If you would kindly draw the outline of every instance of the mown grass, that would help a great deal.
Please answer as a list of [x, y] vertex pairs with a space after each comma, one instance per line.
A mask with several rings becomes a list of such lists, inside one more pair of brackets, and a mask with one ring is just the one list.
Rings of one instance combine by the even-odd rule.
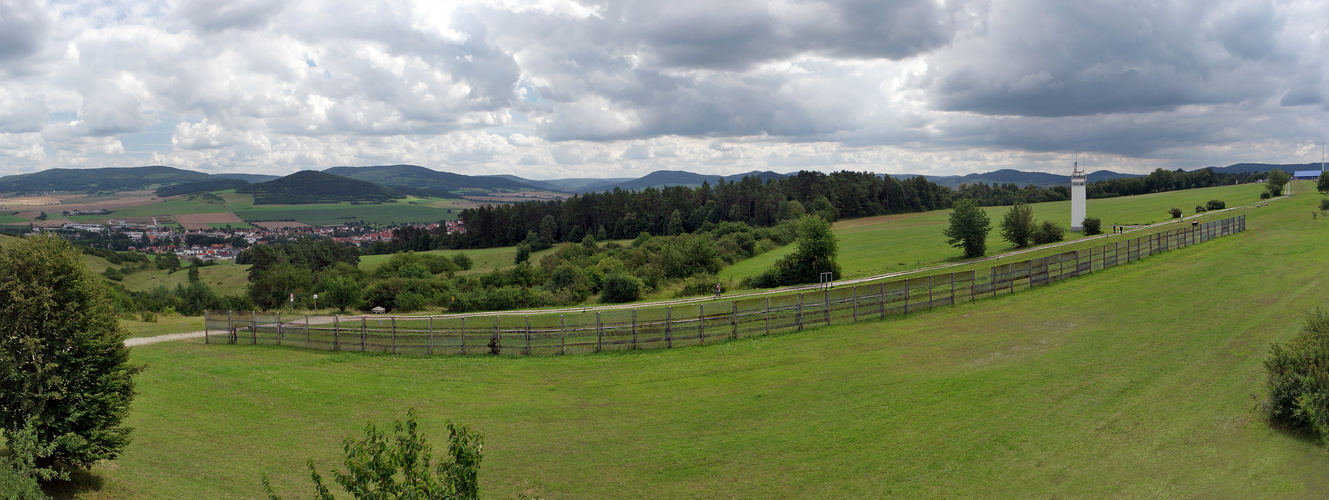
[[160, 315], [156, 315], [156, 321], [148, 322], [142, 321], [142, 316], [130, 315], [122, 316], [119, 321], [121, 326], [126, 328], [130, 333], [130, 338], [150, 337], [176, 333], [199, 331], [204, 330], [202, 318], [198, 316]]
[[133, 348], [133, 361], [147, 364], [130, 419], [136, 438], [120, 459], [96, 470], [103, 486], [78, 498], [189, 498], [258, 497], [260, 474], [269, 473], [278, 492], [292, 498], [310, 494], [306, 458], [325, 470], [337, 464], [342, 437], [360, 434], [365, 420], [383, 424], [414, 407], [435, 444], [444, 442], [446, 420], [464, 422], [485, 434], [482, 494], [503, 499], [522, 494], [546, 498], [813, 497], [1323, 497], [1329, 494], [1328, 458], [1320, 445], [1270, 429], [1253, 409], [1252, 394], [1261, 391], [1268, 344], [1294, 335], [1302, 312], [1325, 303], [1325, 261], [1318, 253], [1329, 241], [1329, 222], [1305, 214], [1319, 197], [1302, 196], [1249, 212], [1248, 232], [1035, 290], [911, 316], [675, 350], [533, 358], [452, 357], [420, 358], [177, 342]]

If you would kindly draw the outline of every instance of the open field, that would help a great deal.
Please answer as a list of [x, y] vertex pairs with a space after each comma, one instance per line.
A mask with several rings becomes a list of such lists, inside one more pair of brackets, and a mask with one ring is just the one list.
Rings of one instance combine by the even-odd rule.
[[[948, 225], [950, 209], [924, 213], [891, 215], [838, 221], [833, 227], [839, 239], [839, 259], [845, 278], [856, 278], [906, 270], [960, 259], [961, 251], [947, 245], [942, 232]], [[1101, 218], [1105, 232], [1110, 232], [1113, 225], [1144, 224], [1168, 221], [1167, 210], [1173, 207], [1181, 208], [1188, 218], [1192, 215], [1194, 206], [1215, 199], [1224, 200], [1230, 207], [1257, 201], [1263, 188], [1261, 184], [1242, 185], [1169, 192], [1131, 197], [1088, 200], [1087, 215]], [[720, 279], [737, 281], [743, 277], [761, 273], [781, 257], [796, 250], [797, 244], [792, 244], [738, 263], [719, 272]], [[993, 226], [987, 239], [988, 256], [1013, 250], [1000, 236], [999, 222], [1010, 207], [984, 207]], [[1066, 228], [1070, 217], [1070, 202], [1050, 202], [1031, 205], [1036, 220], [1050, 219]], [[1081, 234], [1067, 231], [1067, 239], [1078, 238]]]
[[[375, 204], [360, 204], [342, 203], [295, 205], [254, 205], [252, 195], [224, 192], [219, 195], [224, 201], [208, 200], [201, 197], [180, 196], [162, 199], [155, 197], [149, 192], [94, 198], [80, 198], [70, 197], [43, 199], [42, 201], [59, 204], [50, 206], [56, 216], [60, 210], [105, 208], [115, 211], [110, 215], [86, 215], [70, 217], [73, 221], [96, 222], [112, 219], [178, 215], [185, 220], [192, 214], [203, 216], [220, 213], [233, 213], [232, 218], [251, 222], [290, 219], [309, 225], [333, 225], [362, 221], [379, 224], [404, 223], [426, 223], [456, 219], [462, 208], [475, 205], [464, 200], [425, 198], [407, 198], [393, 203]], [[37, 202], [32, 200], [4, 199], [14, 205], [13, 210], [32, 210], [31, 206], [19, 206], [19, 202]]]
[[481, 480], [484, 496], [509, 499], [520, 493], [544, 498], [815, 497], [1322, 497], [1329, 495], [1328, 458], [1320, 445], [1269, 429], [1252, 409], [1251, 394], [1261, 391], [1268, 343], [1292, 336], [1304, 311], [1326, 303], [1325, 260], [1316, 253], [1329, 242], [1329, 222], [1308, 217], [1320, 197], [1303, 195], [1248, 212], [1248, 232], [1028, 292], [905, 317], [685, 349], [552, 357], [400, 357], [266, 347], [210, 346], [187, 340], [133, 348], [133, 361], [147, 364], [130, 419], [136, 439], [118, 461], [95, 470], [103, 485], [77, 498], [258, 498], [260, 474], [269, 473], [279, 494], [299, 498], [311, 492], [304, 460], [312, 458], [322, 471], [337, 465], [342, 437], [359, 434], [366, 419], [382, 425], [413, 407], [436, 447], [446, 439], [445, 421], [465, 422], [486, 435]]

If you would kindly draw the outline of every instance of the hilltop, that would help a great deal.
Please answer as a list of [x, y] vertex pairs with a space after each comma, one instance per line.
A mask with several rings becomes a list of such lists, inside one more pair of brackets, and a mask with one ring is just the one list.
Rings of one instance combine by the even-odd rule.
[[55, 191], [81, 192], [117, 191], [150, 189], [155, 187], [209, 179], [209, 174], [164, 166], [146, 166], [142, 167], [116, 167], [85, 169], [75, 169], [57, 168], [29, 174], [20, 174], [0, 177], [0, 192], [27, 194]]
[[254, 204], [294, 204], [327, 203], [347, 201], [358, 202], [382, 202], [404, 197], [404, 195], [394, 190], [371, 182], [349, 178], [324, 172], [305, 170], [271, 181], [245, 186], [235, 190], [240, 193], [254, 194]]
[[389, 165], [381, 166], [351, 167], [347, 166], [333, 167], [322, 171], [325, 173], [373, 183], [385, 186], [410, 188], [424, 191], [433, 196], [452, 198], [459, 197], [463, 190], [506, 190], [523, 191], [532, 189], [531, 185], [503, 177], [493, 176], [471, 176], [434, 170], [414, 165]]

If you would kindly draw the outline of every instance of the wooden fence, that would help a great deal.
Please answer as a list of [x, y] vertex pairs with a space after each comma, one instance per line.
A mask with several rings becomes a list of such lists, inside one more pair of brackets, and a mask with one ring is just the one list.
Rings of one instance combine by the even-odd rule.
[[664, 307], [613, 310], [575, 314], [549, 314], [470, 316], [334, 316], [330, 322], [311, 323], [309, 317], [271, 312], [205, 311], [205, 342], [289, 345], [318, 349], [420, 354], [501, 354], [544, 355], [613, 350], [670, 348], [863, 320], [932, 309], [1049, 284], [1245, 230], [1245, 215], [1161, 232], [1098, 247], [994, 266], [983, 272], [965, 271], [875, 283], [819, 289], [802, 293]]

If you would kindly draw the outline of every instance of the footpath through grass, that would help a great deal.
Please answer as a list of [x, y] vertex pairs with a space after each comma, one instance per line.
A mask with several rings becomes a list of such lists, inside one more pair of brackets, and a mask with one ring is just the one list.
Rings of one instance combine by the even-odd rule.
[[120, 460], [96, 470], [103, 484], [78, 498], [258, 498], [258, 478], [266, 471], [283, 497], [308, 496], [307, 458], [325, 470], [338, 463], [342, 437], [360, 434], [366, 419], [383, 425], [413, 407], [436, 446], [446, 440], [445, 420], [464, 422], [485, 434], [482, 495], [509, 499], [520, 493], [546, 498], [813, 497], [1322, 497], [1329, 495], [1328, 456], [1320, 445], [1269, 429], [1254, 410], [1251, 395], [1261, 390], [1268, 344], [1294, 335], [1302, 312], [1329, 302], [1321, 250], [1329, 244], [1329, 221], [1308, 216], [1319, 197], [1304, 195], [1249, 212], [1248, 232], [1024, 293], [906, 317], [684, 349], [559, 357], [399, 357], [250, 346], [205, 346], [188, 340], [133, 348], [133, 361], [147, 364], [130, 420], [136, 438]]

